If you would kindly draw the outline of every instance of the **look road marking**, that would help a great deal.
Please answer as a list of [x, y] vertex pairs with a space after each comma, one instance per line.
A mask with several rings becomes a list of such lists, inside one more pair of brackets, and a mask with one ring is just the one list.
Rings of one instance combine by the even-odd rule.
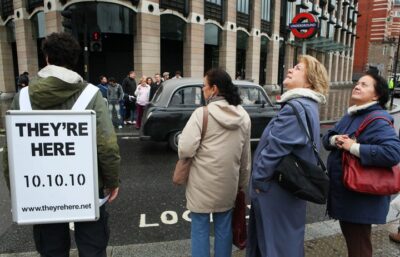
[[[169, 225], [173, 225], [178, 223], [179, 219], [178, 213], [174, 211], [170, 210], [165, 210], [167, 211], [162, 212], [160, 216], [160, 221], [162, 224]], [[149, 223], [151, 222], [147, 220], [146, 215], [147, 214], [140, 214], [139, 228], [143, 228], [156, 227], [160, 226], [160, 223], [155, 222], [153, 223]], [[192, 222], [189, 216], [190, 212], [189, 210], [185, 210], [182, 214], [181, 217], [184, 221], [188, 222]], [[213, 222], [212, 215], [211, 213], [210, 216], [210, 221]], [[247, 208], [250, 209], [250, 205], [247, 205]], [[250, 218], [246, 215], [246, 219]]]

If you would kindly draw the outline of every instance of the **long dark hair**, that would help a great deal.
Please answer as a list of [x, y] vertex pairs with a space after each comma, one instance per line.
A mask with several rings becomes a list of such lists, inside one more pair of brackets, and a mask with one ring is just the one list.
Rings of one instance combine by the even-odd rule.
[[242, 103], [242, 101], [240, 97], [238, 87], [233, 84], [230, 75], [224, 70], [220, 68], [215, 68], [208, 70], [205, 75], [209, 85], [216, 85], [219, 91], [219, 96], [223, 96], [227, 101], [230, 105], [232, 105], [236, 106]]
[[380, 106], [384, 109], [386, 109], [386, 103], [388, 102], [389, 98], [389, 93], [388, 84], [386, 80], [375, 72], [371, 70], [368, 71], [364, 74], [366, 75], [372, 77], [375, 82], [374, 85], [375, 91], [378, 96], [378, 102]]

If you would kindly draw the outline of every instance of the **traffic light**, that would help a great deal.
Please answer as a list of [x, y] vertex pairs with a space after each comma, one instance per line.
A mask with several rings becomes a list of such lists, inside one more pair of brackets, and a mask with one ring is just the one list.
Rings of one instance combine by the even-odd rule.
[[64, 31], [67, 32], [72, 33], [72, 11], [67, 9], [61, 12], [61, 14], [63, 17], [62, 26], [64, 27]]
[[91, 36], [90, 47], [90, 51], [95, 52], [101, 52], [102, 50], [102, 46], [101, 33], [98, 31], [94, 31]]

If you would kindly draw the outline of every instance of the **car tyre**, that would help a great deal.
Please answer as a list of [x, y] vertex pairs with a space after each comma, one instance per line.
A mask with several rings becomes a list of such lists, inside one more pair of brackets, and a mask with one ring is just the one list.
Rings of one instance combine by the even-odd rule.
[[175, 151], [176, 153], [178, 150], [178, 144], [179, 136], [181, 135], [182, 131], [176, 131], [171, 133], [170, 133], [168, 142], [171, 149]]

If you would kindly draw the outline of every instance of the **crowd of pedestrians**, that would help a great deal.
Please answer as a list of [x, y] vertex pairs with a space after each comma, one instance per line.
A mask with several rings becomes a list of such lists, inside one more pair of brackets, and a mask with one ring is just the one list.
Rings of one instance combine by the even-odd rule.
[[[346, 187], [343, 182], [343, 154], [348, 153], [359, 158], [361, 164], [367, 166], [391, 167], [400, 163], [400, 140], [390, 123], [393, 119], [385, 108], [389, 98], [387, 81], [375, 73], [367, 73], [359, 79], [352, 91], [349, 108], [343, 118], [320, 139], [319, 105], [326, 103], [329, 81], [325, 67], [314, 56], [302, 55], [295, 66], [289, 69], [283, 83], [286, 89], [279, 102], [283, 106], [266, 127], [252, 159], [250, 144], [251, 122], [249, 116], [241, 105], [242, 99], [229, 74], [221, 68], [212, 69], [205, 73], [203, 90], [206, 106], [194, 110], [179, 139], [178, 154], [180, 159], [192, 159], [186, 186], [186, 206], [191, 212], [191, 244], [193, 257], [210, 257], [210, 214], [213, 214], [213, 229], [215, 237], [214, 251], [216, 257], [228, 257], [232, 255], [232, 217], [236, 196], [240, 190], [248, 193], [251, 205], [247, 243], [247, 257], [303, 257], [306, 214], [306, 201], [298, 198], [291, 192], [280, 186], [274, 172], [284, 157], [291, 154], [311, 163], [318, 164], [310, 139], [299, 128], [296, 112], [307, 126], [318, 148], [321, 142], [330, 152], [327, 163], [330, 185], [327, 206], [327, 212], [330, 217], [338, 220], [346, 242], [349, 257], [372, 257], [371, 224], [381, 224], [386, 222], [390, 199], [390, 195], [374, 195], [357, 192]], [[110, 193], [109, 203], [118, 196], [120, 155], [112, 122], [114, 115], [118, 120], [113, 126], [121, 127], [132, 123], [139, 129], [144, 109], [154, 96], [162, 81], [169, 79], [169, 72], [155, 74], [154, 78], [142, 76], [137, 84], [135, 71], [130, 71], [120, 86], [113, 77], [100, 76], [100, 82], [87, 108], [96, 110], [98, 171], [100, 196]], [[39, 72], [37, 78], [25, 89], [32, 103], [32, 109], [42, 110], [55, 109], [70, 109], [84, 91], [89, 87], [78, 74], [71, 70], [78, 60], [79, 44], [68, 33], [54, 33], [46, 37], [42, 46], [48, 65]], [[109, 236], [105, 207], [101, 206], [99, 220], [92, 222], [80, 222], [75, 225], [76, 242], [80, 256], [105, 257]], [[70, 241], [67, 223], [34, 225], [34, 236], [37, 251], [43, 256], [69, 256]], [[355, 133], [365, 119], [373, 114], [388, 120], [376, 119], [355, 139]], [[20, 94], [16, 95], [11, 109], [20, 109]], [[7, 185], [9, 181], [7, 158], [3, 158], [6, 163], [4, 170]], [[182, 78], [178, 70], [172, 79]], [[29, 83], [21, 79], [21, 88]], [[7, 156], [7, 146], [3, 151]]]
[[[145, 108], [152, 99], [162, 82], [169, 79], [169, 73], [164, 71], [162, 79], [160, 73], [156, 73], [153, 77], [142, 76], [137, 84], [136, 80], [136, 75], [135, 71], [130, 71], [127, 76], [122, 82], [122, 85], [117, 83], [113, 77], [107, 78], [104, 74], [99, 77], [99, 83], [97, 86], [101, 93], [109, 108], [109, 114], [114, 126], [120, 129], [127, 125], [133, 125], [136, 129], [140, 129], [143, 113]], [[176, 71], [175, 76], [171, 79], [177, 79], [182, 78], [180, 71]], [[115, 122], [115, 116], [117, 119]]]

